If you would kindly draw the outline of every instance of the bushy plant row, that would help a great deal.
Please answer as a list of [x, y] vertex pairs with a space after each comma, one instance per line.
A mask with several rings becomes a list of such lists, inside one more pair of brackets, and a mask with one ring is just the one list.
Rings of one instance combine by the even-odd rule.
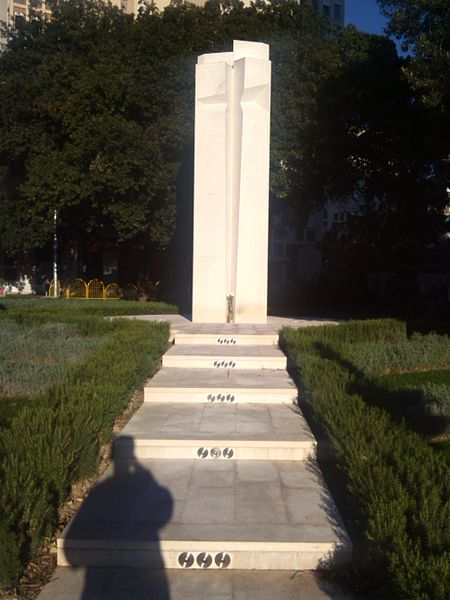
[[167, 346], [169, 327], [167, 323], [150, 323], [120, 320], [95, 322], [88, 319], [79, 324], [87, 330], [108, 332], [108, 337], [95, 354], [72, 368], [62, 382], [50, 388], [31, 405], [22, 409], [12, 420], [9, 427], [0, 432], [0, 585], [11, 585], [16, 581], [24, 565], [37, 550], [44, 539], [56, 529], [58, 507], [67, 497], [72, 483], [95, 472], [100, 444], [111, 439], [113, 423], [129, 400], [135, 388], [156, 370], [159, 359]]
[[113, 300], [104, 301], [102, 300], [70, 300], [62, 298], [54, 299], [55, 298], [21, 297], [9, 298], [7, 297], [0, 300], [0, 312], [6, 312], [11, 316], [22, 314], [25, 312], [34, 312], [38, 315], [49, 313], [61, 317], [73, 316], [78, 313], [85, 315], [100, 316], [114, 316], [148, 314], [178, 314], [178, 308], [174, 305], [163, 302], [156, 301], [148, 302]]
[[374, 376], [392, 372], [422, 371], [443, 368], [447, 368], [450, 364], [450, 345], [447, 337], [434, 334], [423, 335], [415, 333], [411, 338], [387, 344], [383, 344], [376, 341], [362, 341], [349, 345], [345, 348], [344, 357], [350, 361], [354, 366], [366, 375]]
[[48, 386], [62, 378], [70, 366], [81, 359], [88, 353], [96, 351], [103, 340], [103, 336], [79, 334], [77, 325], [68, 323], [52, 322], [25, 326], [11, 319], [0, 319], [0, 362], [3, 366], [0, 370], [0, 397], [16, 398], [20, 396], [35, 396], [41, 392]]
[[353, 517], [363, 539], [356, 541], [355, 562], [379, 598], [389, 598], [393, 600], [443, 600], [449, 596], [447, 586], [450, 576], [450, 521], [449, 498], [450, 485], [448, 468], [444, 460], [419, 436], [400, 423], [393, 421], [389, 414], [377, 407], [368, 405], [360, 395], [352, 393], [358, 373], [349, 362], [339, 359], [341, 349], [355, 342], [375, 339], [388, 345], [393, 339], [390, 322], [373, 322], [365, 324], [347, 324], [332, 328], [327, 327], [306, 331], [285, 329], [283, 333], [287, 348], [296, 363], [303, 401], [331, 442], [336, 460], [341, 468], [353, 508]]

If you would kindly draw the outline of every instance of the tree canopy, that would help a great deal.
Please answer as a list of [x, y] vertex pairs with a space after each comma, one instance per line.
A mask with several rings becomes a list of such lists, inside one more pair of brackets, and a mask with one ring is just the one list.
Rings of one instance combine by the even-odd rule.
[[[245, 7], [240, 2], [208, 1], [204, 8], [175, 2], [160, 13], [152, 6], [146, 6], [136, 18], [95, 0], [69, 0], [55, 6], [53, 19], [47, 23], [38, 19], [24, 24], [19, 31], [11, 31], [7, 49], [0, 55], [0, 250], [13, 251], [43, 245], [51, 236], [54, 209], [65, 240], [108, 234], [120, 241], [140, 236], [161, 248], [169, 245], [176, 223], [178, 180], [184, 157], [193, 142], [194, 66], [198, 54], [230, 49], [233, 38], [270, 42], [273, 68], [271, 163], [271, 201], [306, 210], [333, 198], [362, 194], [369, 207], [384, 205], [386, 215], [397, 214], [409, 226], [430, 221], [423, 239], [435, 234], [435, 216], [441, 212], [446, 198], [445, 147], [442, 117], [436, 118], [436, 106], [430, 107], [405, 73], [411, 61], [398, 58], [393, 43], [383, 36], [371, 36], [350, 27], [331, 30], [329, 23], [308, 7], [293, 0], [259, 1]], [[386, 12], [395, 2], [382, 2]]]
[[388, 21], [387, 32], [401, 40], [403, 49], [407, 51], [412, 51], [413, 56], [408, 65], [407, 72], [413, 83], [423, 91], [425, 101], [434, 106], [439, 106], [448, 113], [450, 106], [450, 85], [448, 73], [450, 72], [450, 3], [446, 0], [377, 0]]

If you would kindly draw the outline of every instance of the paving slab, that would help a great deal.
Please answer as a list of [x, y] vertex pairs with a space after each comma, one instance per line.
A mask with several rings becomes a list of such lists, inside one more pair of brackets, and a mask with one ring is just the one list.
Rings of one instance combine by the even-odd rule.
[[261, 345], [278, 346], [279, 333], [272, 331], [270, 333], [252, 332], [250, 328], [246, 333], [239, 333], [228, 328], [217, 328], [215, 332], [203, 332], [193, 325], [192, 329], [182, 333], [178, 332], [175, 337], [175, 343], [179, 345], [249, 345]]
[[221, 369], [169, 368], [163, 367], [152, 379], [148, 381], [144, 389], [144, 402], [196, 402], [219, 403], [286, 403], [291, 404], [297, 401], [298, 391], [295, 385], [285, 370], [258, 369]]
[[297, 316], [293, 317], [273, 316], [268, 316], [267, 320], [267, 324], [258, 324], [254, 325], [250, 324], [195, 324], [187, 317], [180, 315], [131, 315], [129, 316], [118, 316], [109, 318], [123, 318], [135, 320], [152, 321], [160, 322], [163, 321], [169, 322], [171, 327], [171, 341], [175, 338], [177, 333], [186, 333], [190, 334], [194, 331], [201, 333], [221, 333], [221, 335], [232, 335], [238, 333], [245, 335], [251, 335], [255, 333], [264, 334], [269, 334], [278, 333], [282, 327], [291, 327], [296, 328], [313, 327], [327, 325], [336, 325], [344, 321], [340, 319], [330, 319], [317, 317]]
[[175, 344], [164, 354], [162, 362], [163, 367], [223, 369], [227, 370], [240, 369], [286, 369], [287, 362], [286, 357], [280, 349], [274, 346], [263, 345], [259, 346], [219, 345], [179, 345]]
[[80, 510], [58, 540], [58, 565], [109, 567], [185, 568], [187, 560], [189, 568], [203, 568], [202, 561], [206, 552], [209, 569], [221, 568], [221, 557], [226, 554], [226, 567], [234, 569], [314, 569], [325, 563], [347, 560], [351, 551], [351, 544], [315, 461], [218, 461], [154, 459], [137, 461], [116, 461], [85, 501]]
[[221, 404], [149, 403], [142, 406], [115, 440], [114, 453], [116, 459], [145, 458], [190, 458], [220, 460], [252, 459], [257, 460], [302, 460], [314, 456], [316, 443], [311, 431], [298, 406], [285, 404]]
[[220, 570], [214, 572], [207, 570], [168, 570], [89, 568], [60, 568], [56, 569], [51, 581], [39, 595], [39, 600], [355, 600], [354, 595], [344, 591], [328, 580], [325, 574], [312, 572], [278, 571], [257, 572]]

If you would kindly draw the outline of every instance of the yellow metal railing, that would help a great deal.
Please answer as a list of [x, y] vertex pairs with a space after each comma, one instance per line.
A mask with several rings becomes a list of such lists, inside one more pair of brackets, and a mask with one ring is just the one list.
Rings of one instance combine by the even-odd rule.
[[[52, 279], [50, 283], [48, 295], [51, 297], [54, 297], [54, 280]], [[57, 296], [60, 296], [61, 294], [61, 284], [59, 280], [57, 280], [56, 288]]]
[[[159, 281], [154, 283], [150, 281], [147, 283], [148, 293], [143, 293], [135, 284], [127, 284], [122, 291], [116, 283], [111, 283], [105, 286], [103, 282], [97, 278], [90, 280], [87, 284], [82, 278], [75, 278], [63, 291], [60, 281], [57, 282], [57, 295], [62, 296], [68, 299], [116, 300], [124, 298], [127, 299], [138, 299], [155, 300], [160, 283]], [[48, 295], [53, 298], [54, 288], [54, 283], [51, 279]]]

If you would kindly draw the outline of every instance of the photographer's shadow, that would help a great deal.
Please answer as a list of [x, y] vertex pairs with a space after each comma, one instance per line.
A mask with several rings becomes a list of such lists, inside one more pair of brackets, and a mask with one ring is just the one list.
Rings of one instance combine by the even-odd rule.
[[159, 543], [159, 530], [172, 518], [173, 500], [169, 490], [160, 486], [150, 471], [142, 466], [134, 456], [134, 440], [127, 436], [120, 436], [120, 458], [116, 459], [104, 478], [93, 488], [64, 533], [66, 562], [72, 567], [85, 567], [86, 576], [81, 600], [171, 600]]

